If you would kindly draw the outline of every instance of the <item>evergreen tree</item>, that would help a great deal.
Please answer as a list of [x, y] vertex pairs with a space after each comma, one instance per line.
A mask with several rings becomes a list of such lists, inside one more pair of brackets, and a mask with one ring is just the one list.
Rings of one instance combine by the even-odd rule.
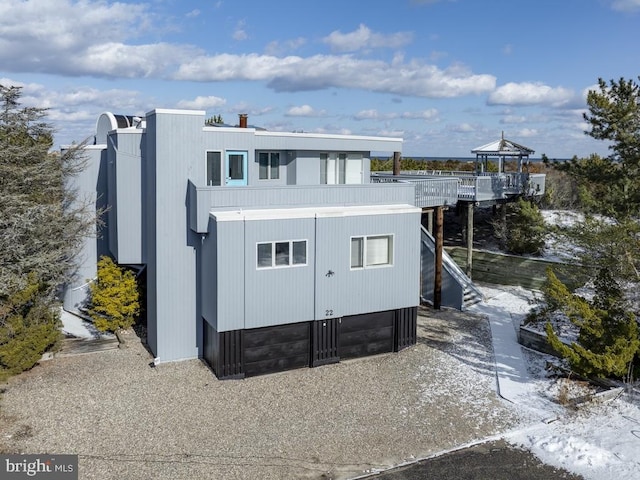
[[517, 202], [506, 205], [507, 213], [504, 222], [498, 221], [494, 222], [494, 231], [497, 237], [503, 241], [505, 249], [510, 253], [520, 255], [525, 254], [540, 255], [545, 244], [545, 236], [547, 231], [542, 214], [535, 204], [525, 199], [519, 198]]
[[97, 267], [97, 279], [90, 284], [90, 305], [88, 309], [89, 314], [98, 330], [115, 332], [119, 329], [125, 329], [131, 327], [140, 311], [139, 294], [136, 278], [133, 272], [115, 264], [111, 258], [104, 256], [99, 260]]
[[596, 155], [580, 160], [576, 158], [564, 164], [555, 163], [555, 167], [570, 176], [577, 186], [580, 207], [585, 215], [584, 221], [559, 231], [574, 245], [583, 265], [592, 267], [599, 273], [594, 280], [595, 298], [590, 302], [569, 293], [564, 286], [551, 276], [554, 294], [553, 301], [580, 329], [579, 341], [570, 347], [561, 345], [549, 324], [547, 330], [550, 342], [570, 363], [575, 369], [587, 374], [623, 376], [638, 351], [638, 320], [633, 307], [627, 305], [620, 284], [624, 282], [627, 289], [636, 289], [640, 282], [640, 87], [635, 81], [622, 79], [607, 83], [599, 79], [598, 90], [589, 91], [587, 99], [588, 111], [583, 117], [590, 127], [587, 135], [610, 143], [611, 155], [605, 158]]
[[621, 288], [606, 269], [601, 269], [595, 282], [596, 295], [591, 302], [570, 292], [550, 270], [544, 292], [549, 312], [562, 311], [580, 330], [578, 341], [568, 345], [564, 344], [555, 333], [550, 323], [545, 326], [549, 343], [562, 357], [566, 358], [572, 368], [576, 373], [586, 376], [607, 377], [611, 376], [623, 378], [627, 375], [630, 365], [640, 348], [640, 339], [638, 335], [638, 325], [634, 314], [626, 309]]
[[53, 140], [53, 130], [45, 120], [46, 112], [43, 108], [20, 107], [21, 88], [0, 86], [0, 377], [32, 367], [45, 350], [54, 343], [58, 335], [58, 319], [54, 309], [57, 290], [72, 272], [73, 257], [94, 219], [87, 215], [87, 209], [77, 201], [72, 192], [65, 188], [70, 179], [84, 167], [80, 146], [70, 149], [63, 155], [49, 153]]

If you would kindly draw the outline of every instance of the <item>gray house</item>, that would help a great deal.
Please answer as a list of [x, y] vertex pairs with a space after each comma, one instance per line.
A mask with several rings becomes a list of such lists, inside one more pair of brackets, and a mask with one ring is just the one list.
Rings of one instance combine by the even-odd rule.
[[161, 362], [203, 357], [219, 378], [238, 378], [306, 366], [317, 366], [349, 358], [399, 350], [415, 343], [417, 306], [420, 302], [421, 208], [416, 206], [416, 186], [407, 182], [370, 183], [370, 152], [392, 153], [401, 151], [402, 139], [392, 138], [271, 132], [247, 126], [246, 117], [241, 115], [239, 126], [205, 126], [205, 111], [155, 109], [141, 118], [103, 113], [97, 121], [94, 145], [85, 147], [90, 164], [72, 187], [107, 209], [104, 228], [95, 239], [88, 240], [78, 260], [77, 281], [65, 289], [64, 308], [79, 313], [86, 301], [87, 280], [95, 277], [98, 256], [108, 254], [120, 264], [137, 268], [145, 285], [148, 346]]

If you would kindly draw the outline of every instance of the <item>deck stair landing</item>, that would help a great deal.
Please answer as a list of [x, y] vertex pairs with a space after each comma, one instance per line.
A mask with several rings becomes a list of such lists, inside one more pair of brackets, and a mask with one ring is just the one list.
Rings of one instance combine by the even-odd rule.
[[[464, 310], [483, 300], [483, 293], [460, 268], [447, 252], [443, 250], [442, 295], [441, 304], [444, 306]], [[435, 239], [425, 228], [421, 226], [421, 296], [422, 300], [432, 303], [435, 272]]]

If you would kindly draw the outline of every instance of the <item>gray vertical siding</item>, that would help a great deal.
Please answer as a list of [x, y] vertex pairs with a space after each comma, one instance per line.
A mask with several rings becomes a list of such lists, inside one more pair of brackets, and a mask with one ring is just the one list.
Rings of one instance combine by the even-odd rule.
[[[206, 242], [216, 242], [217, 270], [215, 280], [217, 291], [216, 304], [212, 307], [203, 307], [203, 312], [207, 312], [206, 318], [214, 317], [218, 332], [244, 328], [245, 308], [245, 294], [244, 271], [245, 254], [244, 249], [244, 222], [240, 221], [232, 222], [216, 222], [216, 238], [207, 238]], [[202, 302], [210, 303], [209, 291], [203, 293]], [[203, 272], [208, 269], [210, 265], [203, 265]]]
[[415, 188], [412, 184], [392, 183], [385, 184], [288, 186], [271, 188], [249, 187], [242, 188], [208, 187], [198, 187], [192, 184], [189, 189], [188, 201], [190, 213], [190, 228], [199, 233], [207, 233], [209, 219], [209, 213], [212, 208], [220, 209], [229, 208], [262, 208], [347, 205], [367, 205], [406, 204], [413, 205], [415, 201]]
[[[420, 244], [420, 210], [413, 213], [318, 218], [316, 226], [316, 319], [349, 315], [411, 307], [419, 304]], [[394, 234], [394, 257], [392, 266], [351, 270], [350, 265], [350, 237], [355, 236], [378, 235]]]
[[158, 270], [156, 262], [157, 251], [156, 240], [157, 235], [156, 226], [156, 136], [156, 115], [146, 115], [146, 127], [145, 156], [143, 164], [143, 221], [144, 225], [143, 246], [143, 259], [147, 266], [146, 304], [147, 326], [147, 343], [154, 354], [158, 355], [158, 327], [157, 314], [158, 310], [157, 299]]
[[[420, 209], [406, 207], [402, 209], [374, 215], [360, 211], [343, 216], [339, 210], [328, 212], [320, 207], [316, 213], [300, 212], [300, 218], [255, 218], [252, 211], [240, 211], [213, 213], [209, 233], [204, 241], [206, 253], [203, 257], [203, 316], [219, 332], [316, 320], [413, 307], [419, 304]], [[393, 264], [385, 267], [350, 270], [351, 236], [393, 234], [394, 249]], [[307, 240], [307, 265], [276, 268], [257, 269], [256, 244], [260, 242], [286, 241], [291, 240]], [[210, 294], [213, 288], [217, 288], [217, 297]]]
[[195, 175], [202, 168], [202, 133], [203, 115], [199, 112], [179, 113], [156, 110], [147, 116], [155, 119], [155, 236], [154, 242], [156, 251], [155, 258], [148, 263], [155, 265], [155, 279], [157, 343], [156, 355], [163, 361], [197, 357], [198, 353], [196, 328], [197, 324], [196, 301], [196, 243], [201, 241], [200, 236], [193, 233], [188, 229], [185, 202], [188, 179]]
[[117, 250], [113, 252], [119, 264], [142, 264], [142, 176], [141, 153], [142, 130], [118, 132], [114, 164], [115, 202], [111, 205], [117, 224]]
[[[314, 316], [314, 239], [315, 223], [313, 218], [302, 218], [300, 219], [278, 219], [251, 221], [245, 221], [244, 255], [245, 259], [245, 328], [252, 328], [312, 320]], [[286, 241], [292, 240], [307, 240], [307, 265], [264, 269], [257, 269], [256, 246], [257, 242]]]
[[[86, 303], [88, 291], [88, 282], [96, 277], [97, 268], [96, 264], [97, 258], [101, 255], [108, 255], [108, 236], [106, 231], [99, 231], [95, 225], [92, 234], [84, 239], [81, 248], [76, 257], [76, 269], [73, 273], [73, 279], [65, 288], [63, 304], [65, 310], [71, 312], [78, 313], [80, 308]], [[96, 206], [97, 209], [104, 206], [105, 198], [99, 194], [106, 191], [106, 149], [104, 145], [85, 147], [84, 154], [86, 161], [86, 168], [71, 180], [67, 187], [76, 193], [78, 202]]]

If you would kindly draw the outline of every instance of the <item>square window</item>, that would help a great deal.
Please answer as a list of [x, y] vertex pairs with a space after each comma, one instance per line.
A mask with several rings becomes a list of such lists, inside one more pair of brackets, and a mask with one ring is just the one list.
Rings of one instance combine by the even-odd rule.
[[290, 265], [290, 256], [289, 252], [290, 242], [275, 242], [275, 266], [286, 266]]
[[366, 246], [367, 252], [366, 256], [367, 266], [374, 266], [387, 265], [391, 263], [391, 249], [390, 251], [391, 241], [390, 236], [377, 236], [373, 237], [367, 237], [367, 244]]
[[305, 265], [307, 262], [307, 241], [294, 241], [292, 251], [293, 249], [293, 260], [292, 265]]
[[350, 248], [350, 264], [352, 269], [358, 269], [383, 266], [393, 264], [393, 235], [374, 235], [376, 236], [358, 237], [352, 237]]
[[259, 179], [265, 180], [270, 179], [278, 179], [279, 177], [280, 154], [277, 152], [261, 152], [258, 154], [259, 172]]
[[272, 251], [272, 243], [259, 243], [257, 246], [257, 264], [258, 268], [263, 268], [272, 267], [273, 263], [272, 258], [273, 258]]

